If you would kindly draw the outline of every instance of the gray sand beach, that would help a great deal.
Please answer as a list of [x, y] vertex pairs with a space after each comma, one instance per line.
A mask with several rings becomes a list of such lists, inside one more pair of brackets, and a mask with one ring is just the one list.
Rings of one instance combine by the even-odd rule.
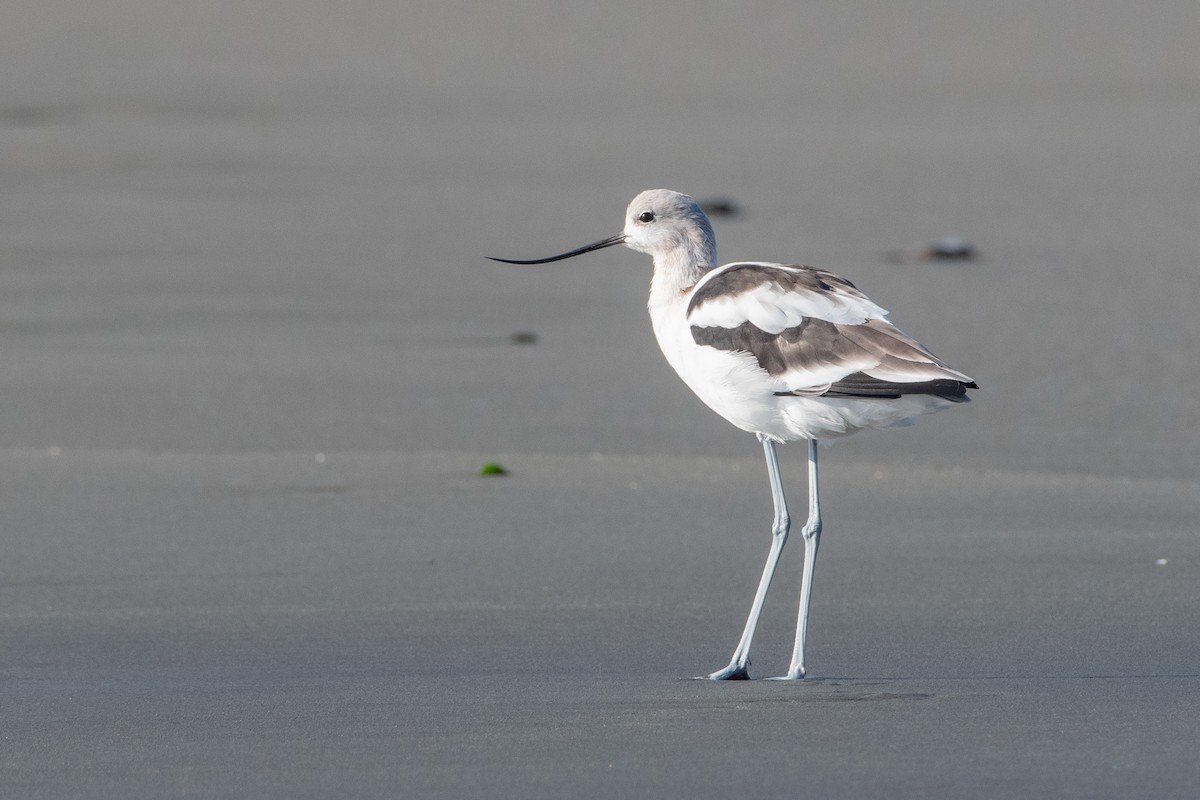
[[[1200, 797], [1200, 370], [1200, 159], [1200, 8], [1194, 2], [751, 4], [426, 4], [109, 0], [95, 4], [15, 1], [4, 8], [0, 49], [0, 795], [12, 798]], [[770, 497], [758, 443], [702, 406], [662, 360], [645, 311], [649, 258], [617, 247], [551, 266], [513, 267], [483, 257], [544, 257], [618, 232], [629, 199], [656, 186], [737, 204], [713, 219], [721, 258], [803, 262], [847, 276], [933, 351], [980, 381], [974, 402], [896, 430], [858, 434], [821, 451], [825, 521], [809, 638], [809, 679], [793, 683], [689, 681], [728, 662], [769, 543]], [[752, 655], [755, 679], [787, 669], [802, 547], [786, 550]], [[789, 498], [804, 509], [804, 446], [782, 447]], [[965, 237], [978, 257], [960, 261], [919, 258], [931, 241]], [[480, 477], [486, 462], [503, 464], [507, 477]]]

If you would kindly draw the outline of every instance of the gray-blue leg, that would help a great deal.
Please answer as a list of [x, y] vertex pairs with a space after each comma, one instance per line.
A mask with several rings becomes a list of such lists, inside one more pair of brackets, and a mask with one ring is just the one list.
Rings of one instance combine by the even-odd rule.
[[[778, 458], [774, 442], [760, 433], [758, 437], [764, 448], [771, 488], [774, 510], [771, 546], [746, 624], [731, 661], [727, 667], [709, 675], [700, 677], [715, 680], [729, 680], [748, 679], [749, 654], [752, 641], [765, 600], [790, 528], [790, 519], [782, 486]], [[810, 459], [815, 459], [814, 450], [810, 447]], [[806, 559], [805, 570], [809, 569], [809, 560]]]
[[822, 525], [819, 498], [817, 455], [817, 442], [811, 439], [808, 443], [809, 480], [808, 485], [809, 511], [808, 519], [802, 531], [805, 547], [801, 592], [795, 640], [791, 663], [787, 674], [778, 679], [792, 680], [803, 678], [805, 674], [805, 651], [813, 575]]

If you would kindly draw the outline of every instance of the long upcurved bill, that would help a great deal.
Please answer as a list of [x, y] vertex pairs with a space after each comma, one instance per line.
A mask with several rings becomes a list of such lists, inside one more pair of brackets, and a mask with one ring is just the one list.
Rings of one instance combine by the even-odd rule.
[[516, 264], [540, 264], [558, 261], [593, 251], [624, 243], [626, 236], [622, 233], [584, 246], [565, 253], [545, 258], [530, 260], [516, 260], [488, 257], [491, 260], [503, 263]]

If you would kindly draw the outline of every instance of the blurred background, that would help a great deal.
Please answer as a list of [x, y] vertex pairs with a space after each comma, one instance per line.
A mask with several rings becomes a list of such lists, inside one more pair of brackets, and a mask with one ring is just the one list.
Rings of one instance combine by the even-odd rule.
[[[610, 2], [571, 8], [548, 2], [440, 3], [108, 0], [98, 3], [8, 3], [0, 36], [0, 346], [0, 446], [207, 451], [405, 450], [753, 454], [754, 443], [695, 402], [658, 355], [643, 306], [650, 268], [643, 255], [614, 250], [565, 264], [524, 269], [494, 265], [482, 256], [536, 257], [604, 237], [619, 229], [625, 204], [641, 189], [660, 186], [734, 202], [741, 214], [714, 218], [722, 258], [812, 263], [846, 275], [893, 313], [893, 321], [982, 384], [977, 403], [908, 431], [855, 438], [838, 446], [847, 456], [1115, 474], [1195, 475], [1197, 298], [1200, 66], [1190, 31], [1200, 30], [1196, 4], [777, 3], [658, 5]], [[888, 259], [950, 234], [968, 239], [980, 257], [959, 263]], [[534, 333], [535, 345], [512, 344], [512, 334]]]
[[[297, 0], [7, 0], [0, 14], [0, 705], [0, 793], [7, 797], [647, 797], [1066, 797], [1197, 797], [1197, 560], [1200, 298], [1200, 2], [636, 2]], [[728, 686], [679, 679], [720, 667], [738, 635], [767, 544], [769, 502], [758, 444], [695, 400], [658, 353], [645, 308], [650, 260], [618, 247], [560, 264], [516, 268], [484, 259], [543, 257], [617, 233], [628, 201], [643, 188], [674, 188], [726, 209], [713, 217], [722, 260], [774, 260], [823, 266], [856, 282], [907, 332], [980, 383], [975, 402], [902, 429], [842, 439], [821, 460], [826, 526], [813, 601], [810, 681]], [[787, 553], [755, 647], [755, 678], [788, 663], [799, 551]], [[789, 491], [802, 509], [804, 447], [782, 448]], [[964, 238], [976, 257], [945, 261], [921, 255], [944, 236]], [[477, 475], [492, 460], [510, 469], [507, 480]]]

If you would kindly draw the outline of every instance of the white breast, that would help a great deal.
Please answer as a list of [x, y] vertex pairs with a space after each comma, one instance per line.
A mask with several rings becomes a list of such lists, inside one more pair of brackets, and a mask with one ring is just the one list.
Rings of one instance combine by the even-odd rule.
[[768, 375], [749, 354], [733, 353], [696, 345], [686, 314], [688, 296], [681, 295], [679, 299], [650, 307], [653, 328], [660, 347], [667, 360], [687, 386], [707, 405], [736, 427], [752, 432], [764, 432], [782, 439], [795, 438], [786, 434], [787, 428], [774, 393], [782, 388], [777, 380]]

